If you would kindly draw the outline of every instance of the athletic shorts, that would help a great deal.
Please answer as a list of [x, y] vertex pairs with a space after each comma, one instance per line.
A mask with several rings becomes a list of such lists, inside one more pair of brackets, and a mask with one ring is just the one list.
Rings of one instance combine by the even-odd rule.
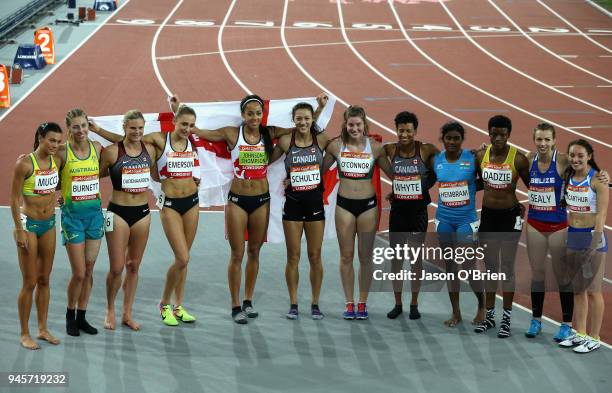
[[464, 221], [459, 221], [455, 222], [443, 219], [435, 219], [434, 222], [440, 243], [473, 243], [477, 239], [476, 235], [479, 230], [479, 221], [468, 222]]
[[198, 192], [193, 194], [186, 197], [179, 198], [175, 198], [165, 197], [164, 199], [163, 208], [169, 208], [174, 210], [182, 216], [193, 207], [199, 204], [199, 199]]
[[37, 238], [41, 237], [50, 230], [55, 228], [56, 222], [55, 213], [51, 217], [45, 220], [35, 220], [31, 218], [26, 216], [25, 230], [32, 233], [36, 234]]
[[529, 218], [528, 217], [527, 223], [541, 233], [553, 233], [564, 229], [568, 227], [568, 221], [556, 222], [549, 222], [541, 221]]
[[492, 209], [483, 206], [481, 213], [480, 225], [478, 231], [479, 232], [516, 232], [520, 233], [522, 230], [523, 219], [521, 217], [520, 205], [516, 204], [514, 207], [507, 209]]
[[83, 242], [87, 239], [96, 240], [102, 238], [104, 234], [103, 223], [104, 225], [104, 220], [102, 210], [100, 210], [94, 214], [84, 215], [77, 215], [66, 213], [62, 210], [61, 218], [62, 236], [64, 246], [68, 243], [73, 244], [78, 244]]
[[[566, 245], [568, 249], [576, 251], [582, 251], [586, 250], [590, 248], [593, 235], [593, 228], [575, 228], [569, 225]], [[597, 248], [596, 251], [601, 252], [607, 252], [608, 250], [607, 236], [605, 231], [604, 231]]]
[[148, 204], [139, 205], [135, 206], [126, 206], [118, 205], [110, 201], [106, 212], [111, 212], [122, 218], [128, 225], [130, 228], [139, 221], [145, 217], [150, 214], [150, 212]]
[[298, 221], [303, 222], [320, 221], [325, 220], [325, 215], [324, 206], [322, 198], [318, 199], [310, 199], [298, 200], [287, 196], [283, 208], [283, 220], [290, 221]]
[[347, 198], [337, 195], [337, 200], [336, 204], [340, 207], [349, 212], [356, 218], [368, 210], [372, 209], [377, 207], [377, 199], [376, 195], [369, 198], [363, 199], [353, 199]]
[[238, 195], [230, 191], [228, 195], [228, 201], [233, 203], [238, 206], [243, 210], [249, 215], [260, 207], [264, 205], [270, 201], [270, 196], [269, 191], [263, 194], [251, 196]]
[[391, 202], [391, 209], [389, 215], [389, 232], [409, 232], [413, 233], [420, 232], [427, 232], [428, 220], [427, 206], [412, 207], [415, 205], [408, 204], [404, 201], [398, 201], [396, 200]]

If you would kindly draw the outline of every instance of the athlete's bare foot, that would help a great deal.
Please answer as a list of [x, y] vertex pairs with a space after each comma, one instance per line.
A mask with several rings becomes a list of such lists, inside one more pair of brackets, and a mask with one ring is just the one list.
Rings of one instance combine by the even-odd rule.
[[472, 321], [472, 325], [479, 325], [485, 318], [485, 310], [484, 308], [482, 309], [478, 309], [476, 315]]
[[122, 320], [122, 324], [126, 326], [135, 331], [141, 330], [140, 329], [140, 325], [131, 319], [127, 318], [125, 318]]
[[34, 350], [40, 349], [40, 347], [37, 342], [33, 340], [31, 336], [29, 334], [25, 334], [21, 336], [20, 341], [21, 345], [25, 348], [27, 349]]
[[50, 343], [50, 344], [57, 345], [60, 343], [60, 340], [53, 336], [49, 331], [45, 329], [40, 331], [38, 336], [36, 338], [41, 339]]
[[461, 314], [452, 314], [451, 318], [445, 321], [444, 320], [444, 325], [448, 327], [455, 327], [457, 324], [462, 322], [462, 319]]
[[116, 320], [114, 311], [108, 311], [107, 309], [107, 312], [104, 323], [104, 328], [110, 330], [115, 330]]

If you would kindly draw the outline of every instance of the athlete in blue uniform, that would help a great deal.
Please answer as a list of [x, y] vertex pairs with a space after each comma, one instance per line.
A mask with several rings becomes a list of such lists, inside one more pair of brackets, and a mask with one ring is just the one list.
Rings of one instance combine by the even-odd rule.
[[[444, 150], [435, 156], [433, 166], [439, 185], [438, 205], [435, 222], [441, 246], [474, 245], [474, 234], [477, 230], [479, 222], [476, 213], [475, 203], [477, 187], [477, 169], [475, 156], [471, 151], [462, 149], [465, 131], [459, 122], [450, 121], [441, 127], [441, 138], [444, 145]], [[456, 279], [448, 282], [449, 295], [452, 307], [452, 317], [444, 322], [446, 326], [453, 327], [462, 320], [459, 301], [459, 281]], [[479, 281], [470, 281], [478, 300], [478, 311], [472, 323], [479, 323], [484, 317], [484, 306], [482, 288], [478, 288]], [[447, 271], [456, 272], [460, 266], [454, 261], [447, 261]], [[473, 262], [460, 267], [469, 271], [473, 266]]]

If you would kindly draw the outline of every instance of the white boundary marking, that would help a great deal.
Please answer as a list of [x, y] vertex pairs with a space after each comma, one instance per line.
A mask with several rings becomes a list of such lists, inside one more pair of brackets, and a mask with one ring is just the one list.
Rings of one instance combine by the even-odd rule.
[[[530, 36], [526, 34], [522, 28], [511, 18], [496, 4], [492, 0], [488, 0], [488, 2], [526, 38], [535, 45], [551, 55], [556, 58], [562, 61], [570, 66], [575, 68], [594, 77], [607, 83], [612, 83], [612, 81], [591, 71], [576, 64], [566, 59], [569, 58], [574, 58], [578, 55], [559, 55], [540, 43]], [[541, 2], [538, 0], [540, 4]]]
[[219, 49], [219, 53], [224, 64], [227, 70], [239, 86], [249, 95], [253, 94], [244, 83], [240, 80], [231, 67], [228, 62], [223, 49], [222, 40], [222, 35], [232, 10], [237, 0], [232, 0], [227, 12], [223, 20], [217, 36], [217, 44]]
[[[584, 138], [603, 145], [612, 149], [612, 144], [609, 144], [589, 136], [570, 129], [553, 121], [533, 113], [523, 108], [513, 104], [479, 87], [464, 79], [436, 61], [413, 42], [411, 38], [404, 29], [402, 21], [393, 4], [393, 0], [389, 0], [388, 4], [405, 38], [411, 46], [430, 62], [449, 75], [482, 94], [540, 121], [548, 122], [556, 127]], [[341, 17], [341, 25], [343, 25], [342, 16]], [[380, 74], [377, 70], [376, 73]]]
[[183, 0], [179, 0], [178, 2], [168, 15], [166, 17], [156, 31], [151, 44], [151, 59], [155, 75], [160, 83], [167, 96], [172, 96], [172, 93], [161, 76], [157, 63], [156, 58], [156, 47], [158, 38], [167, 22], [181, 5], [183, 2]]
[[39, 86], [51, 76], [56, 71], [79, 49], [98, 31], [122, 9], [130, 2], [130, 0], [126, 0], [107, 18], [105, 22], [101, 24], [96, 28], [84, 39], [64, 57], [48, 72], [43, 75], [40, 80], [39, 80], [13, 104], [10, 108], [0, 115], [0, 122], [3, 120], [20, 104]]
[[[514, 72], [538, 84], [559, 94], [605, 113], [612, 115], [612, 111], [609, 110], [574, 96], [555, 88], [540, 80], [520, 70], [505, 62], [492, 53], [490, 52], [468, 35], [463, 27], [459, 23], [459, 22], [453, 14], [448, 8], [444, 2], [439, 2], [439, 3], [456, 25], [462, 32], [468, 40], [482, 52], [495, 61]], [[612, 145], [605, 144], [608, 147], [612, 147]]]
[[596, 41], [587, 35], [574, 25], [568, 20], [562, 16], [549, 6], [540, 0], [536, 0], [536, 1], [559, 19], [565, 23], [577, 32], [586, 39], [607, 52], [612, 53], [612, 50], [600, 43]]
[[612, 18], [612, 13], [598, 4], [591, 0], [584, 0], [588, 3], [602, 13], [611, 18]]

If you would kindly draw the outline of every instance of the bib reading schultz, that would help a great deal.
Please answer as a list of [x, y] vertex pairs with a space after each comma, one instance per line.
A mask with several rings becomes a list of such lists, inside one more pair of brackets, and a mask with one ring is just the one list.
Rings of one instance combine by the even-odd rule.
[[316, 189], [319, 185], [321, 180], [320, 177], [320, 168], [318, 164], [313, 165], [293, 166], [290, 173], [290, 179], [293, 192], [294, 191], [306, 191]]
[[460, 181], [458, 182], [440, 182], [439, 187], [439, 194], [440, 200], [444, 206], [451, 207], [457, 207], [469, 205], [470, 201], [469, 190], [467, 181]]
[[38, 169], [34, 173], [35, 177], [34, 190], [34, 194], [43, 195], [54, 193], [59, 182], [59, 178], [58, 173], [56, 168], [51, 169], [44, 170]]
[[74, 176], [72, 180], [71, 201], [80, 201], [96, 199], [99, 193], [99, 179], [97, 175], [92, 175], [88, 176]]
[[405, 176], [399, 175], [395, 175], [393, 179], [393, 190], [395, 198], [399, 200], [419, 200], [423, 199], [421, 184], [421, 179], [420, 175], [411, 175]]
[[512, 167], [508, 164], [500, 164], [488, 163], [486, 167], [482, 170], [483, 180], [489, 187], [494, 189], [503, 190], [510, 189], [512, 182]]
[[567, 185], [567, 192], [566, 199], [569, 211], [580, 212], [587, 212], [591, 211], [589, 201], [589, 185], [581, 186]]
[[171, 178], [188, 178], [192, 177], [194, 165], [194, 152], [190, 151], [184, 152], [167, 152], [167, 169], [169, 174]]
[[548, 187], [530, 186], [528, 191], [529, 203], [531, 209], [537, 211], [554, 211], [556, 208], [555, 190], [553, 186]]
[[150, 182], [150, 170], [147, 166], [143, 168], [122, 168], [122, 191], [130, 193], [137, 193], [146, 191], [148, 189]]
[[350, 152], [346, 151], [340, 153], [340, 169], [345, 177], [350, 178], [365, 178], [371, 170], [371, 153]]

